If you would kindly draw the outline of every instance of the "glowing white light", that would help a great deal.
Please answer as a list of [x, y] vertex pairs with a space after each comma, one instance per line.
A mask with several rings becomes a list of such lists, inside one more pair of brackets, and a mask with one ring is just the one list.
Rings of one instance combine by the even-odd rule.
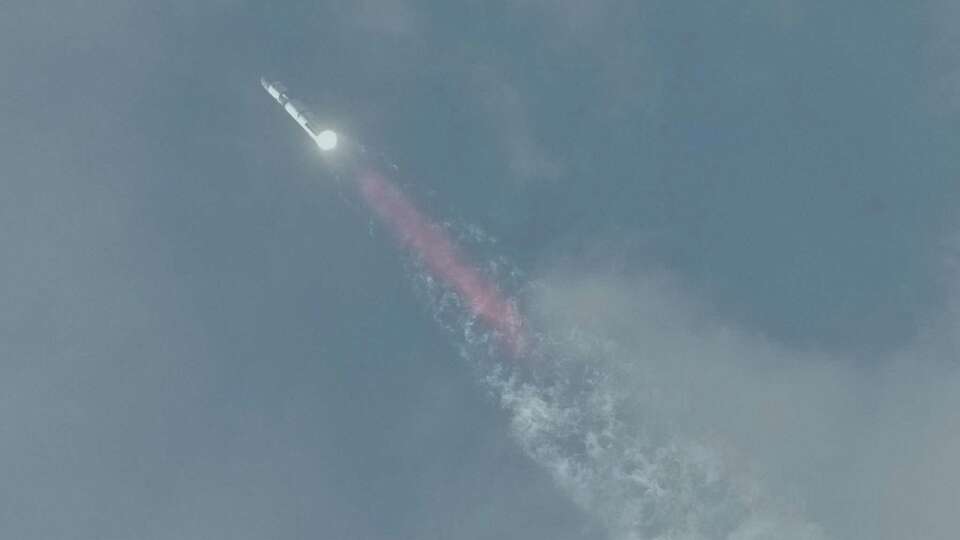
[[338, 140], [337, 134], [331, 130], [324, 130], [317, 135], [316, 142], [320, 149], [324, 151], [328, 151], [333, 149], [337, 146]]

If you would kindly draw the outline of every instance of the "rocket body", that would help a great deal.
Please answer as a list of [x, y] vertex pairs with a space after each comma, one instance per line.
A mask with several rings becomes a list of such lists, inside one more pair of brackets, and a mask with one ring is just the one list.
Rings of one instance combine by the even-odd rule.
[[336, 133], [330, 130], [318, 130], [308, 119], [295, 102], [288, 97], [285, 89], [280, 83], [270, 82], [263, 78], [260, 81], [263, 87], [271, 97], [281, 105], [288, 114], [311, 138], [321, 149], [325, 151], [333, 149], [337, 143], [337, 137]]

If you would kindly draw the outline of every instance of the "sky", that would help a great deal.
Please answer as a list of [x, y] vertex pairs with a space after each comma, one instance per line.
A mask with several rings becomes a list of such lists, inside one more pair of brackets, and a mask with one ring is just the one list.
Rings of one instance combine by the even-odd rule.
[[[957, 297], [960, 189], [960, 10], [949, 0], [907, 2], [568, 0], [373, 0], [254, 2], [11, 0], [0, 8], [0, 345], [0, 536], [25, 539], [539, 539], [696, 540], [956, 538], [960, 447], [960, 301]], [[415, 256], [405, 252], [258, 84], [261, 76], [282, 81], [316, 116], [382, 155], [393, 181], [454, 238], [462, 252], [516, 301], [536, 346], [525, 360], [487, 354], [483, 329], [455, 312]]]

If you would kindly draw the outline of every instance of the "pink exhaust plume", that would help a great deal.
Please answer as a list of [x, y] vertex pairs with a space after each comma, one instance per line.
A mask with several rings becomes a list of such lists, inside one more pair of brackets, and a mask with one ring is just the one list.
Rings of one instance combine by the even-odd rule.
[[401, 243], [419, 255], [429, 271], [457, 293], [473, 315], [481, 320], [494, 331], [500, 342], [516, 357], [521, 357], [525, 349], [525, 340], [521, 329], [522, 323], [515, 305], [504, 296], [478, 269], [466, 262], [455, 245], [444, 231], [428, 219], [404, 196], [402, 192], [376, 172], [368, 170], [359, 175], [358, 180], [360, 191], [365, 201], [396, 235]]

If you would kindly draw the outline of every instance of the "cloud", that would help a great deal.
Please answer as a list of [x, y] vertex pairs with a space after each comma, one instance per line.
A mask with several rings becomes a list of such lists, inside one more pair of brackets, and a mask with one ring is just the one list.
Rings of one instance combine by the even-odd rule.
[[934, 112], [941, 114], [956, 114], [960, 109], [960, 28], [955, 22], [960, 19], [960, 6], [949, 0], [933, 0], [927, 4], [928, 32], [926, 51], [927, 70], [930, 78], [929, 97]]
[[616, 125], [631, 115], [654, 116], [658, 113], [662, 99], [663, 68], [658, 66], [648, 46], [650, 40], [643, 36], [650, 31], [644, 12], [647, 3], [627, 2], [620, 0], [603, 0], [596, 2], [533, 0], [518, 0], [514, 4], [517, 16], [532, 19], [542, 34], [546, 47], [563, 58], [564, 63], [591, 66], [587, 72], [591, 80], [583, 83], [598, 90], [588, 105]]
[[538, 279], [530, 297], [532, 319], [544, 332], [543, 361], [553, 376], [538, 382], [525, 381], [495, 369], [486, 378], [512, 416], [512, 431], [521, 445], [584, 510], [604, 524], [612, 538], [849, 539], [895, 539], [913, 537], [935, 540], [955, 537], [955, 487], [960, 480], [960, 468], [954, 458], [960, 450], [960, 425], [954, 412], [960, 407], [960, 378], [955, 359], [958, 341], [956, 314], [946, 314], [909, 345], [866, 366], [828, 351], [795, 350], [736, 326], [683, 292], [676, 282], [662, 275], [629, 275], [577, 271], [569, 268], [552, 270]]
[[585, 40], [596, 37], [602, 32], [605, 23], [610, 15], [614, 12], [617, 2], [613, 1], [581, 2], [574, 0], [517, 0], [514, 4], [518, 11], [538, 16], [546, 17], [549, 24], [569, 38], [574, 38], [578, 40]]
[[413, 34], [419, 29], [418, 14], [403, 0], [361, 0], [355, 3], [355, 13], [356, 21], [362, 28], [384, 36], [405, 37]]
[[531, 121], [527, 104], [522, 93], [496, 70], [489, 67], [477, 67], [468, 75], [472, 82], [471, 87], [475, 88], [482, 110], [498, 136], [497, 139], [507, 157], [508, 168], [514, 177], [522, 181], [555, 179], [562, 174], [563, 167], [557, 158], [551, 155], [538, 139], [535, 126]]

